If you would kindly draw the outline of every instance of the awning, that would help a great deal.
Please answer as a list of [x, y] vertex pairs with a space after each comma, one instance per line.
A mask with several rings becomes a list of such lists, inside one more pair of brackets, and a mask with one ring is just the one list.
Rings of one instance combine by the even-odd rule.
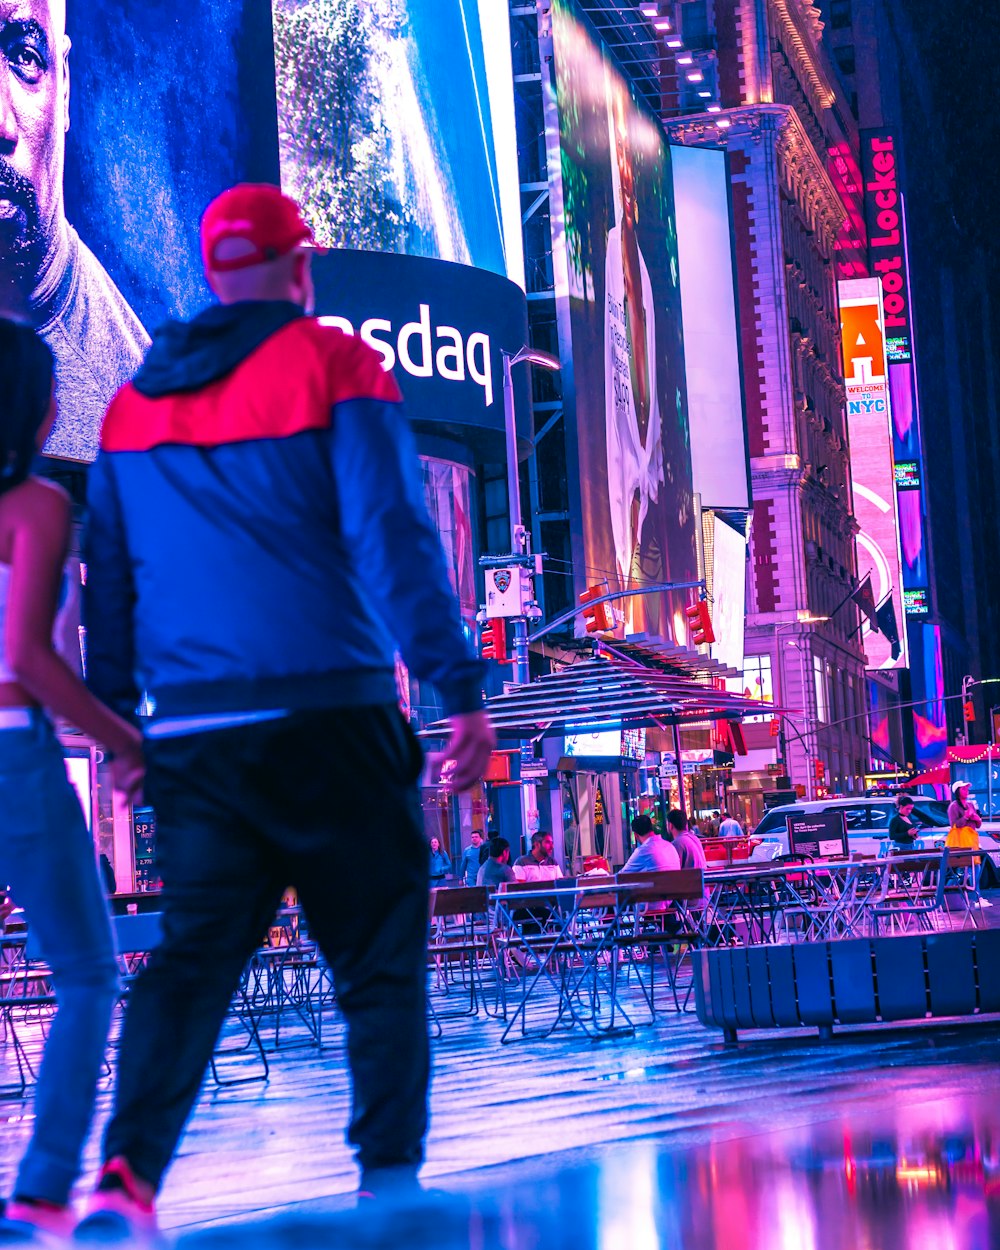
[[[627, 657], [621, 644], [615, 644], [594, 658], [569, 664], [528, 684], [514, 687], [487, 700], [487, 711], [499, 738], [517, 740], [564, 732], [570, 728], [611, 726], [654, 727], [778, 714], [777, 708], [678, 673], [669, 661], [657, 656], [645, 656], [647, 663], [639, 663], [637, 646]], [[426, 734], [443, 733], [448, 723], [441, 721], [428, 727]]]

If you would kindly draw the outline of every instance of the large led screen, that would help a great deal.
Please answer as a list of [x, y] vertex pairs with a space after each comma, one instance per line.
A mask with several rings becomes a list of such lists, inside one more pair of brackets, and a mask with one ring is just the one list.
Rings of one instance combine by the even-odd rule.
[[893, 458], [883, 303], [879, 279], [865, 278], [840, 281], [839, 295], [847, 414], [855, 516], [858, 522], [857, 547], [859, 579], [871, 577], [874, 596], [879, 605], [891, 598], [900, 644], [894, 660], [890, 643], [883, 633], [872, 631], [867, 621], [863, 621], [863, 642], [870, 669], [884, 669], [908, 666], [904, 618], [899, 527]]
[[[563, 359], [564, 393], [575, 417], [578, 472], [571, 484], [576, 509], [575, 534], [587, 583], [606, 582], [618, 590], [665, 581], [685, 581], [697, 577], [690, 441], [685, 383], [677, 234], [670, 151], [658, 122], [639, 101], [573, 0], [555, 0], [550, 14], [555, 72], [548, 157], [553, 206], [553, 253]], [[683, 601], [654, 595], [623, 600], [626, 632], [646, 631], [686, 640]]]
[[711, 648], [712, 658], [727, 667], [742, 671], [744, 662], [746, 610], [747, 544], [745, 536], [717, 515], [713, 519], [711, 606], [711, 616], [716, 639]]
[[302, 203], [321, 245], [402, 253], [475, 265], [523, 282], [509, 29], [506, 4], [493, 0], [272, 0], [282, 187]]
[[0, 163], [0, 309], [35, 324], [55, 355], [59, 415], [45, 451], [80, 462], [94, 458], [100, 422], [111, 395], [133, 374], [148, 344], [147, 331], [169, 315], [190, 315], [207, 297], [198, 260], [198, 218], [206, 201], [238, 178], [278, 179], [270, 13], [258, 0], [191, 0], [184, 5], [103, 3], [98, 0], [28, 0], [0, 5], [0, 43], [3, 53], [5, 131]]
[[672, 146], [671, 157], [676, 208], [686, 384], [690, 429], [693, 486], [705, 508], [746, 509], [750, 507], [750, 480], [743, 403], [727, 157], [724, 151], [706, 148]]
[[318, 234], [328, 242], [461, 260], [523, 281], [507, 6], [490, 0], [272, 0], [251, 0], [189, 0], [188, 4], [114, 3], [109, 0], [28, 0], [0, 6], [0, 36], [5, 57], [7, 133], [0, 156], [0, 311], [35, 323], [55, 354], [59, 416], [46, 448], [50, 455], [88, 462], [96, 453], [98, 430], [110, 397], [138, 368], [153, 329], [170, 317], [190, 317], [211, 298], [201, 272], [197, 224], [205, 206], [218, 192], [238, 181], [283, 182], [304, 199]]

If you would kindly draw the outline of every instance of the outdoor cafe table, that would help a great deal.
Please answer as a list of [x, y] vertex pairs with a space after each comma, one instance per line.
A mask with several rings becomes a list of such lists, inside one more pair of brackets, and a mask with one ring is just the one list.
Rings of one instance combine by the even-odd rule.
[[[501, 1037], [501, 1044], [509, 1043], [516, 1025], [520, 1025], [520, 1037], [547, 1037], [558, 1028], [578, 1027], [592, 1038], [618, 1033], [634, 1033], [634, 1025], [617, 997], [617, 940], [632, 920], [629, 910], [649, 886], [645, 883], [620, 884], [611, 878], [599, 884], [551, 886], [513, 892], [498, 891], [493, 897], [497, 929], [506, 933], [508, 948], [522, 951], [526, 961], [522, 971], [520, 1000]], [[528, 1002], [539, 1003], [542, 987], [546, 984], [555, 991], [555, 1015], [546, 1024], [529, 1031], [527, 1025]], [[601, 976], [601, 958], [608, 955], [606, 974]], [[602, 1015], [602, 994], [606, 1004]]]
[[800, 936], [814, 941], [851, 934], [881, 890], [883, 865], [889, 861], [861, 861], [845, 860], [721, 869], [704, 873], [710, 896], [704, 918], [714, 924], [718, 940], [730, 940], [744, 927], [748, 944], [777, 941], [781, 931], [790, 937], [793, 917], [801, 923]]
[[[829, 861], [710, 870], [704, 876], [710, 895], [704, 918], [715, 926], [716, 940], [727, 941], [745, 927], [748, 944], [776, 942], [782, 933], [788, 938], [795, 934], [805, 940], [820, 940], [864, 934], [870, 930], [872, 909], [883, 900], [889, 887], [902, 888], [916, 898], [925, 874], [940, 865], [940, 852], [897, 853], [880, 859]], [[796, 931], [789, 926], [796, 919], [802, 927]]]

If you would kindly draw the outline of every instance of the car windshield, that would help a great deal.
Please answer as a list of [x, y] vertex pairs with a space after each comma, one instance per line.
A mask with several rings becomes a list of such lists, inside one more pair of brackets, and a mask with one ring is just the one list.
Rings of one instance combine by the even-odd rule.
[[918, 799], [914, 805], [913, 814], [919, 824], [925, 827], [945, 828], [949, 827], [948, 812], [948, 804], [941, 800], [929, 799]]
[[760, 823], [753, 832], [753, 836], [762, 837], [783, 832], [786, 828], [786, 811], [772, 810], [766, 814]]

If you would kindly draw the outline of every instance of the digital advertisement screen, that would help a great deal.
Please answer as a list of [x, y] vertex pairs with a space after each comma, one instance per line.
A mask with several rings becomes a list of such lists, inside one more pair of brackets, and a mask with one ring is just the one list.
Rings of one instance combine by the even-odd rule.
[[930, 603], [929, 590], [926, 588], [906, 589], [904, 595], [905, 612], [907, 616], [916, 617], [929, 615]]
[[716, 640], [711, 646], [711, 657], [723, 665], [739, 670], [743, 670], [746, 608], [747, 546], [746, 537], [721, 518], [716, 515], [713, 519], [711, 606], [711, 616]]
[[646, 729], [637, 729], [627, 728], [622, 730], [621, 753], [622, 759], [639, 763], [644, 762], [646, 753]]
[[920, 470], [919, 462], [914, 461], [905, 461], [894, 464], [896, 489], [919, 489], [921, 485]]
[[322, 246], [423, 255], [484, 268], [524, 283], [507, 4], [483, 0], [272, 0], [281, 178], [283, 189], [301, 202]]
[[[694, 580], [697, 575], [690, 440], [685, 382], [677, 233], [670, 149], [657, 120], [643, 107], [574, 0], [554, 0], [551, 12], [554, 76], [548, 156], [552, 204], [553, 254], [567, 408], [575, 418], [578, 471], [571, 475], [579, 516], [573, 524], [588, 582], [603, 580], [620, 591], [653, 582]], [[667, 601], [660, 595], [623, 600], [626, 633], [645, 631], [687, 641], [684, 600]]]
[[[844, 280], [838, 283], [854, 511], [860, 529], [857, 535], [858, 579], [870, 577], [877, 605], [891, 596], [897, 621], [903, 619], [902, 574], [885, 344], [885, 316], [881, 285], [876, 278]], [[905, 630], [901, 632], [899, 653], [894, 660], [889, 640], [864, 621], [861, 633], [870, 669], [908, 666]]]
[[576, 727], [565, 735], [564, 751], [567, 756], [583, 758], [620, 758], [622, 754], [622, 728], [599, 728], [591, 730], [584, 727]]
[[68, 778], [79, 800], [85, 818], [88, 831], [92, 829], [93, 807], [93, 793], [91, 759], [89, 751], [78, 753], [71, 749], [69, 753], [64, 753], [64, 764]]
[[684, 356], [691, 445], [693, 486], [706, 508], [747, 509], [750, 505], [749, 474], [743, 405], [729, 195], [730, 185], [726, 152], [709, 148], [674, 146], [670, 148], [676, 211], [683, 321]]
[[10, 121], [18, 139], [0, 157], [0, 199], [11, 207], [0, 215], [0, 275], [8, 311], [32, 321], [55, 355], [59, 415], [45, 449], [49, 455], [85, 462], [96, 455], [99, 427], [108, 403], [141, 363], [152, 331], [168, 318], [189, 318], [211, 300], [201, 267], [198, 232], [201, 213], [212, 197], [240, 180], [276, 183], [303, 199], [319, 235], [327, 242], [457, 260], [523, 281], [508, 8], [491, 0], [193, 0], [184, 5], [111, 3], [106, 0], [31, 0], [28, 25], [9, 4], [0, 15], [8, 62]]
[[925, 622], [914, 627], [911, 632], [912, 666], [915, 672], [914, 686], [927, 695], [927, 702], [913, 709], [913, 719], [917, 762], [920, 768], [931, 768], [943, 763], [947, 757], [948, 736], [946, 710], [944, 701], [945, 691], [941, 628]]
[[[55, 356], [59, 416], [45, 449], [51, 455], [87, 462], [96, 454], [98, 430], [108, 401], [142, 361], [150, 331], [169, 316], [189, 316], [207, 301], [198, 250], [198, 220], [207, 201], [227, 186], [242, 179], [278, 181], [270, 11], [260, 0], [193, 0], [183, 6], [144, 4], [121, 5], [89, 0], [34, 0], [29, 6], [4, 6], [0, 14], [10, 94], [9, 122], [19, 140], [0, 153], [0, 195], [12, 208], [0, 217], [0, 277], [12, 305], [35, 324]], [[31, 22], [18, 21], [20, 11], [31, 14]]]

